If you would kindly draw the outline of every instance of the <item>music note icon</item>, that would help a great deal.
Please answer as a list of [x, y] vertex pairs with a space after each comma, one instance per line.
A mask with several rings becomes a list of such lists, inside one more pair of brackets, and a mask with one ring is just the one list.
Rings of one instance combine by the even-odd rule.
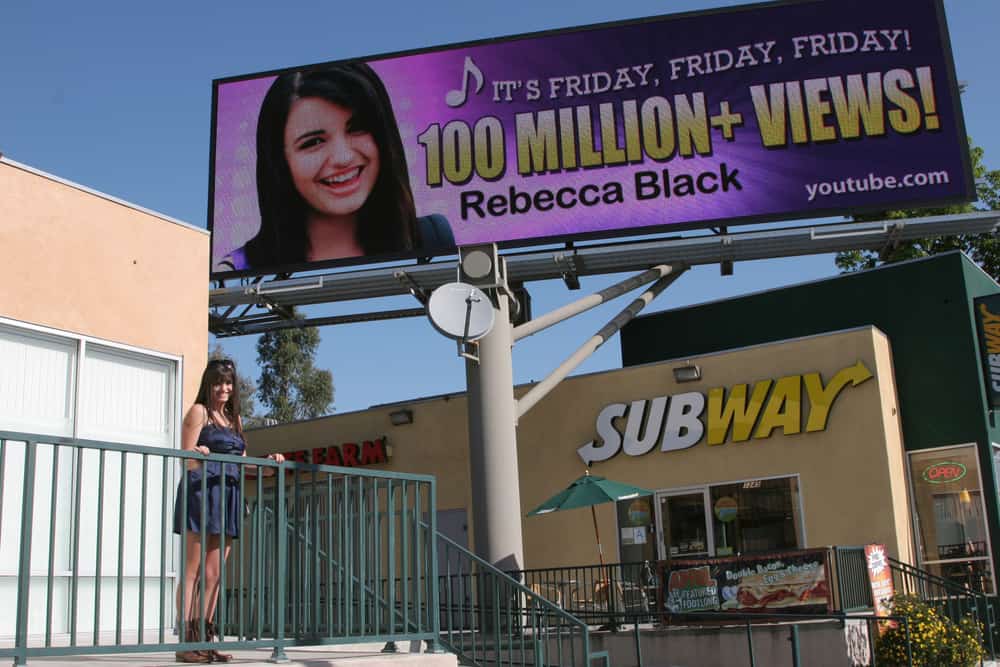
[[482, 72], [475, 64], [469, 56], [465, 56], [462, 77], [462, 88], [448, 91], [445, 98], [446, 104], [450, 107], [458, 107], [464, 104], [467, 98], [468, 85], [470, 78], [475, 79], [475, 85], [474, 94], [478, 94], [484, 85], [484, 77]]

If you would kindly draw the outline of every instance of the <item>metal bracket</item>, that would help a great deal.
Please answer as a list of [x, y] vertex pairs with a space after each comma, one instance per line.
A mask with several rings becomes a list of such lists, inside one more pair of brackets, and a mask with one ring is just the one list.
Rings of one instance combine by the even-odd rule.
[[258, 304], [269, 312], [273, 313], [287, 320], [292, 320], [296, 319], [291, 309], [283, 305], [278, 303], [265, 294], [259, 294], [258, 299]]
[[315, 289], [320, 289], [324, 287], [324, 276], [321, 275], [316, 277], [316, 282], [312, 284], [298, 285], [300, 284], [286, 286], [267, 288], [267, 283], [259, 283], [252, 289], [252, 293], [260, 296], [277, 294], [289, 292], [297, 292]]
[[900, 233], [905, 227], [905, 222], [901, 221], [888, 226], [886, 230], [887, 237], [885, 242], [878, 252], [879, 258], [884, 262], [889, 254], [898, 248], [901, 242]]
[[426, 307], [429, 299], [429, 295], [426, 290], [417, 283], [406, 271], [400, 270], [394, 272], [393, 276], [401, 283], [406, 286], [411, 295], [422, 305]]
[[468, 341], [460, 340], [455, 342], [457, 342], [458, 356], [472, 361], [478, 364], [480, 361], [479, 357], [463, 349], [463, 347], [468, 348], [478, 347], [478, 343], [473, 341]]
[[556, 253], [553, 257], [556, 263], [560, 265], [561, 269], [561, 278], [564, 282], [569, 290], [579, 290], [581, 286], [579, 279], [577, 261], [577, 255], [574, 253]]
[[733, 238], [727, 232], [727, 228], [724, 226], [720, 228], [720, 243], [721, 247], [720, 256], [720, 275], [725, 276], [733, 275], [734, 253], [732, 249], [733, 243]]
[[469, 331], [471, 320], [472, 306], [474, 302], [478, 302], [479, 298], [474, 298], [472, 291], [465, 299], [466, 305], [466, 311], [464, 327], [462, 338], [456, 341], [457, 345], [458, 356], [468, 359], [478, 364], [480, 361], [479, 357], [468, 352], [463, 348], [470, 348], [478, 343], [469, 340]]

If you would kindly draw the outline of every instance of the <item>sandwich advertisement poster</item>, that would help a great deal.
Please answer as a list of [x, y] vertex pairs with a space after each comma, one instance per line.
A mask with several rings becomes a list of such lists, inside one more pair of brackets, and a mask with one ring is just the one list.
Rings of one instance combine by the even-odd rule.
[[802, 550], [751, 556], [697, 560], [673, 560], [662, 563], [664, 589], [662, 593], [663, 609], [668, 615], [710, 611], [764, 612], [778, 610], [782, 612], [827, 613], [831, 602], [826, 550], [815, 550]]

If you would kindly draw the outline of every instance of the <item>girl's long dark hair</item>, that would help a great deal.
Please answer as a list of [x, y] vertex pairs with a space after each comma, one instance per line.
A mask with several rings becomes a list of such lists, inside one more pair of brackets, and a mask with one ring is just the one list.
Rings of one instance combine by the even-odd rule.
[[309, 207], [294, 186], [284, 153], [284, 131], [292, 103], [298, 99], [316, 97], [344, 107], [353, 112], [352, 127], [371, 132], [379, 152], [380, 162], [379, 173], [373, 190], [358, 213], [357, 238], [366, 255], [387, 254], [412, 250], [417, 239], [415, 207], [409, 181], [402, 142], [386, 89], [374, 70], [364, 63], [346, 63], [281, 74], [273, 83], [263, 101], [257, 125], [257, 158], [256, 173], [261, 225], [258, 234], [246, 244], [246, 254], [250, 266], [272, 266], [304, 263], [308, 244], [305, 223]]
[[227, 359], [211, 359], [208, 364], [202, 376], [195, 403], [205, 406], [206, 410], [210, 410], [211, 406], [210, 401], [212, 387], [225, 381], [231, 382], [233, 387], [229, 398], [223, 409], [224, 413], [229, 420], [233, 429], [242, 437], [243, 433], [241, 419], [239, 385], [234, 363]]

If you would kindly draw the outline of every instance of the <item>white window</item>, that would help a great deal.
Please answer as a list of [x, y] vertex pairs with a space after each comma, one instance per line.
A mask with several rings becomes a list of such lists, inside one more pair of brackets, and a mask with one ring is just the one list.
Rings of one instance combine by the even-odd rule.
[[69, 436], [73, 434], [73, 413], [78, 341], [22, 330], [0, 323], [0, 429], [4, 430]]
[[78, 437], [89, 439], [164, 447], [172, 446], [174, 393], [173, 384], [173, 363], [169, 361], [112, 349], [88, 343], [85, 350], [80, 386], [80, 414], [78, 426]]
[[[100, 581], [101, 629], [106, 631], [113, 620], [116, 596], [121, 593], [123, 627], [132, 629], [137, 622], [140, 562], [145, 566], [146, 627], [159, 625], [159, 572], [163, 558], [168, 580], [175, 577], [173, 537], [161, 527], [171, 512], [176, 468], [157, 456], [81, 450], [67, 445], [37, 444], [32, 541], [29, 635], [45, 627], [47, 597], [46, 580], [52, 553], [53, 605], [50, 617], [53, 633], [65, 633], [70, 625], [70, 582], [74, 561], [78, 567], [77, 632], [92, 631], [96, 598], [95, 581]], [[0, 321], [0, 430], [42, 435], [71, 436], [98, 441], [171, 448], [176, 446], [179, 399], [178, 359], [7, 321]], [[24, 442], [4, 442], [0, 543], [0, 599], [14, 600], [23, 502]], [[0, 617], [0, 637], [13, 635], [15, 617]], [[130, 555], [122, 562], [123, 591], [116, 591], [117, 557], [119, 553]], [[96, 553], [102, 553], [100, 574], [95, 571]], [[173, 616], [171, 603], [163, 611]]]

